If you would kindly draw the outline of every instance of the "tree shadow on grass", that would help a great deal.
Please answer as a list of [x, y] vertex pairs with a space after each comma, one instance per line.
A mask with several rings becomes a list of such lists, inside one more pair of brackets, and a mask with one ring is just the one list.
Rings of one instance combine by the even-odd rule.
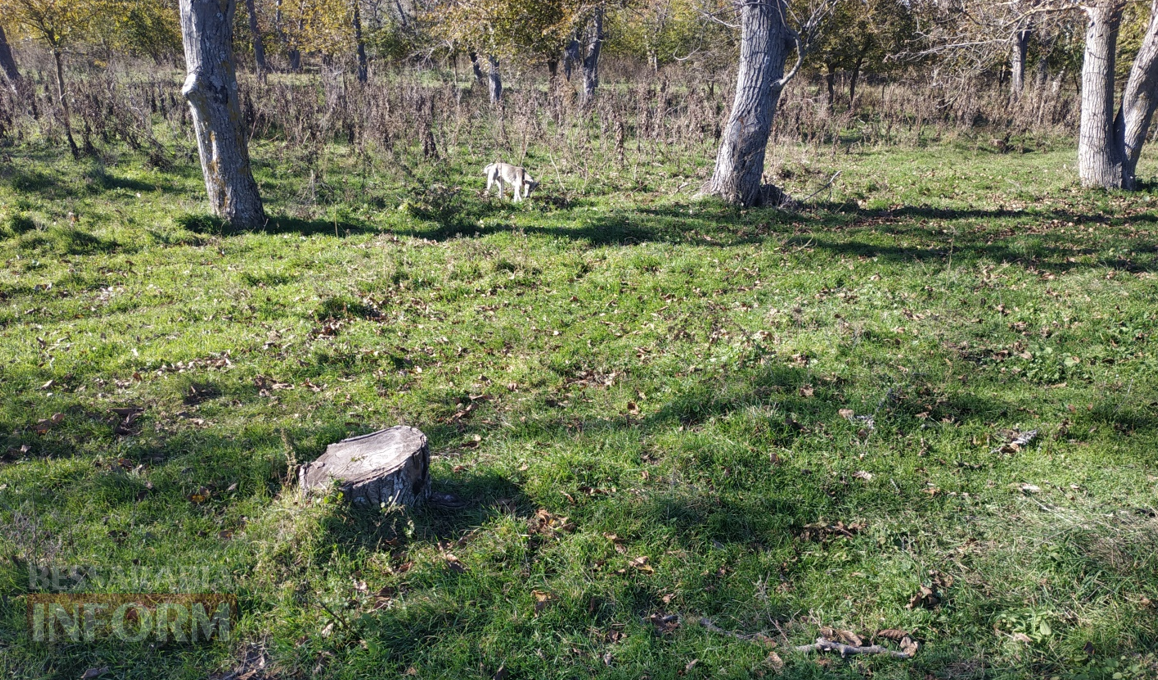
[[[790, 213], [773, 209], [740, 210], [713, 201], [631, 209], [613, 209], [595, 212], [543, 212], [547, 225], [479, 221], [481, 217], [503, 212], [491, 203], [448, 208], [422, 217], [435, 223], [431, 228], [393, 230], [402, 234], [439, 241], [464, 236], [483, 236], [503, 232], [518, 232], [584, 242], [591, 247], [620, 246], [659, 243], [725, 248], [775, 241], [794, 248], [824, 250], [842, 255], [882, 258], [891, 262], [953, 261], [967, 263], [983, 260], [1022, 263], [1054, 274], [1097, 266], [1133, 272], [1158, 270], [1152, 255], [1158, 251], [1158, 243], [1131, 236], [1131, 257], [1101, 257], [1095, 265], [1070, 261], [1082, 256], [1097, 256], [1100, 250], [1094, 246], [1074, 247], [1073, 236], [1044, 229], [1016, 231], [1020, 228], [1010, 224], [1004, 234], [993, 227], [994, 220], [1028, 219], [1079, 224], [1111, 224], [1127, 222], [1158, 223], [1158, 216], [1149, 213], [1123, 218], [1068, 210], [946, 209], [923, 206], [908, 206], [892, 210], [870, 210], [824, 205], [804, 212]], [[876, 243], [863, 237], [918, 240], [918, 244]], [[952, 236], [944, 232], [954, 222], [964, 222]], [[927, 220], [945, 221], [947, 225], [928, 225]]]
[[302, 236], [323, 235], [331, 235], [340, 238], [347, 236], [378, 232], [378, 230], [348, 219], [329, 220], [325, 219], [308, 219], [286, 216], [267, 216], [266, 225], [257, 229], [249, 229], [234, 227], [224, 220], [213, 215], [190, 213], [175, 217], [176, 225], [193, 233], [229, 237], [255, 233], [270, 234], [297, 234]]

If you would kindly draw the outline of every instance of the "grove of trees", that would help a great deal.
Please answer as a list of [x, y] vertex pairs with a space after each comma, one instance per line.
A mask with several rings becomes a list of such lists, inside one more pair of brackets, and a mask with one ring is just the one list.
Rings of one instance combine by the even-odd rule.
[[781, 201], [780, 191], [766, 185], [764, 160], [781, 95], [799, 73], [802, 88], [816, 88], [830, 116], [873, 116], [859, 104], [865, 82], [903, 84], [916, 99], [924, 89], [940, 92], [941, 109], [965, 106], [953, 94], [966, 82], [1005, 92], [1009, 110], [1028, 110], [1028, 92], [1037, 93], [1037, 120], [1043, 119], [1041, 98], [1060, 91], [1071, 91], [1079, 103], [1078, 175], [1084, 186], [1131, 190], [1138, 186], [1136, 170], [1158, 98], [1158, 0], [1149, 5], [1123, 0], [1017, 0], [553, 0], [246, 0], [242, 8], [231, 0], [0, 0], [0, 74], [17, 98], [23, 86], [20, 59], [42, 53], [49, 58], [56, 103], [52, 114], [73, 157], [87, 152], [89, 134], [78, 144], [68, 63], [106, 64], [129, 55], [161, 65], [184, 65], [188, 78], [182, 91], [189, 103], [210, 200], [220, 217], [243, 224], [259, 224], [264, 213], [249, 168], [242, 95], [235, 76], [236, 63], [260, 79], [312, 73], [350, 73], [356, 83], [389, 79], [393, 69], [453, 69], [465, 64], [496, 109], [503, 107], [509, 80], [540, 72], [549, 92], [569, 92], [578, 116], [599, 102], [606, 60], [633, 65], [633, 77], [695, 88], [694, 73], [723, 73], [735, 84], [730, 107], [717, 107], [715, 168], [703, 191], [742, 206]]

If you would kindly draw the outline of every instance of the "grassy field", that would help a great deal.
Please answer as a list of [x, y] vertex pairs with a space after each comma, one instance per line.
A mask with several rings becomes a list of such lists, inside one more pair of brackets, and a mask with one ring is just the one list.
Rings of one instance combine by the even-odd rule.
[[[788, 190], [800, 198], [822, 189], [800, 213], [735, 209], [691, 197], [710, 157], [672, 164], [638, 162], [579, 177], [532, 155], [528, 164], [545, 185], [536, 199], [518, 207], [482, 197], [481, 156], [419, 171], [425, 189], [333, 148], [325, 177], [310, 184], [265, 145], [253, 151], [271, 222], [263, 233], [231, 233], [205, 216], [200, 172], [187, 156], [171, 170], [150, 170], [130, 152], [74, 163], [57, 150], [30, 144], [0, 150], [0, 675], [75, 679], [92, 668], [118, 678], [272, 677], [567, 678], [1158, 678], [1158, 386], [1155, 192], [1109, 195], [1077, 189], [1071, 147], [1002, 155], [971, 144], [942, 142], [921, 150], [784, 150], [772, 161]], [[30, 563], [152, 568], [213, 567], [240, 603], [238, 638], [228, 645], [34, 644], [25, 628]], [[466, 506], [406, 513], [353, 509], [333, 497], [304, 499], [294, 490], [294, 469], [340, 438], [399, 423], [420, 427], [432, 440], [434, 489], [460, 497]], [[921, 644], [913, 660], [797, 654], [827, 626], [871, 638], [887, 628], [906, 631]], [[96, 589], [133, 592], [133, 584], [113, 582]]]

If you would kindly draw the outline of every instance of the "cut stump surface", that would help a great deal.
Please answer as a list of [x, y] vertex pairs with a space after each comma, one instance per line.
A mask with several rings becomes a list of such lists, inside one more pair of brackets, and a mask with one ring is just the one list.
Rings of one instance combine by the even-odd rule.
[[341, 490], [355, 504], [413, 506], [425, 500], [430, 494], [429, 473], [429, 450], [427, 437], [419, 430], [408, 426], [397, 426], [365, 435], [346, 439], [329, 445], [323, 455], [316, 460], [301, 467], [299, 471], [299, 482], [304, 492], [329, 490], [336, 481]]

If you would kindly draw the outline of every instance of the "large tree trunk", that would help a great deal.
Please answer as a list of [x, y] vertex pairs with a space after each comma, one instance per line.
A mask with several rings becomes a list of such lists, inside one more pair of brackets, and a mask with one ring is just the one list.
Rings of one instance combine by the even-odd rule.
[[1158, 0], [1152, 0], [1149, 23], [1138, 53], [1132, 66], [1123, 97], [1121, 119], [1124, 125], [1122, 136], [1124, 145], [1123, 154], [1123, 188], [1132, 190], [1136, 188], [1136, 169], [1142, 147], [1146, 139], [1155, 108], [1158, 103]]
[[1031, 29], [1027, 27], [1017, 31], [1012, 40], [1011, 53], [1011, 77], [1010, 82], [1011, 94], [1014, 99], [1018, 99], [1024, 90], [1025, 74], [1029, 41], [1031, 34]]
[[1123, 187], [1123, 159], [1121, 131], [1114, 118], [1114, 85], [1116, 45], [1123, 9], [1118, 0], [1103, 0], [1087, 9], [1088, 20], [1081, 86], [1081, 115], [1078, 156], [1079, 174], [1082, 185], [1088, 187], [1119, 188]]
[[268, 69], [265, 57], [263, 41], [259, 26], [255, 4], [255, 0], [246, 0], [246, 4], [248, 16], [248, 24], [252, 35], [254, 54], [256, 67], [259, 78], [264, 79]]
[[745, 0], [741, 8], [741, 46], [736, 90], [733, 105], [721, 139], [713, 176], [705, 191], [729, 202], [748, 206], [760, 204], [780, 193], [776, 190], [766, 191], [761, 183], [768, 137], [780, 94], [788, 79], [784, 77], [784, 66], [794, 35], [784, 22], [786, 9], [784, 0]]
[[358, 68], [357, 71], [357, 78], [359, 82], [363, 83], [367, 82], [368, 76], [368, 65], [365, 44], [363, 37], [359, 4], [358, 0], [355, 0], [353, 8], [353, 25], [357, 51]]
[[588, 34], [586, 54], [583, 60], [584, 86], [583, 100], [585, 104], [589, 103], [593, 100], [595, 91], [598, 86], [598, 64], [603, 38], [603, 27], [604, 9], [602, 5], [598, 5], [595, 10], [591, 25], [588, 29]]
[[265, 217], [257, 185], [252, 175], [239, 102], [232, 45], [233, 20], [237, 0], [180, 0], [180, 16], [188, 78], [181, 92], [189, 102], [209, 200], [215, 214], [237, 227], [252, 228], [264, 225]]
[[61, 121], [64, 129], [71, 154], [74, 158], [79, 158], [80, 154], [72, 133], [70, 110], [66, 94], [63, 71], [62, 56], [59, 46], [54, 46], [51, 51], [54, 61], [58, 100], [61, 112]]
[[500, 102], [502, 98], [503, 87], [499, 67], [498, 59], [494, 55], [489, 55], [488, 58], [490, 66], [488, 81], [489, 95], [491, 104], [496, 104]]
[[2, 71], [10, 87], [14, 93], [18, 93], [21, 81], [21, 77], [2, 26], [0, 26], [0, 71]]

